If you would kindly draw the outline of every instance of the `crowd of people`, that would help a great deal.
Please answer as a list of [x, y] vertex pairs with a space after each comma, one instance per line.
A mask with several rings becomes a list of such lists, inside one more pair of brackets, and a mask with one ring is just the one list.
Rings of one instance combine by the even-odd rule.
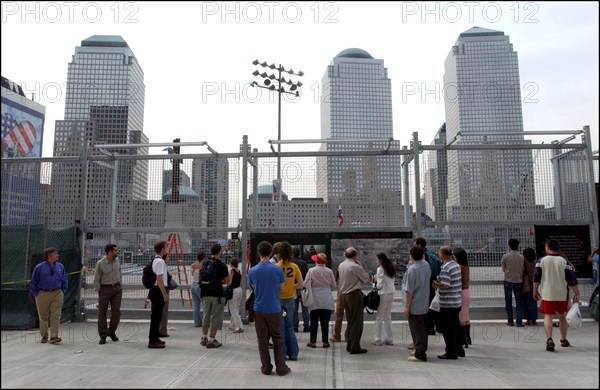
[[[319, 336], [323, 348], [330, 348], [330, 342], [342, 342], [342, 320], [345, 313], [347, 326], [343, 336], [348, 354], [364, 354], [369, 351], [361, 345], [364, 320], [363, 286], [373, 283], [380, 298], [372, 344], [376, 346], [394, 345], [392, 326], [392, 307], [394, 300], [396, 267], [384, 252], [376, 254], [377, 272], [371, 276], [364, 268], [357, 250], [352, 247], [347, 248], [335, 274], [325, 252], [312, 255], [315, 266], [310, 269], [299, 253], [287, 242], [270, 243], [263, 240], [257, 247], [260, 262], [248, 269], [247, 284], [252, 290], [253, 300], [251, 304], [262, 373], [269, 376], [274, 369], [279, 376], [291, 372], [285, 360], [297, 361], [300, 350], [296, 333], [300, 331], [299, 311], [303, 321], [303, 331], [311, 333], [308, 348], [316, 348]], [[407, 359], [412, 362], [427, 362], [428, 336], [443, 333], [445, 352], [437, 358], [445, 360], [462, 358], [471, 344], [469, 311], [471, 299], [468, 253], [461, 247], [441, 246], [437, 254], [427, 249], [424, 238], [417, 238], [410, 249], [408, 266], [402, 280], [403, 312], [407, 318], [412, 341], [407, 348], [414, 351]], [[535, 250], [528, 248], [519, 253], [519, 241], [512, 238], [508, 242], [508, 250], [500, 262], [504, 277], [505, 306], [508, 326], [536, 325], [538, 310], [543, 314], [547, 351], [555, 351], [555, 344], [552, 337], [553, 317], [557, 313], [561, 347], [568, 347], [566, 315], [569, 305], [569, 287], [573, 292], [573, 303], [580, 299], [573, 264], [561, 254], [558, 241], [550, 239], [545, 244], [545, 256], [536, 262]], [[200, 344], [210, 349], [223, 346], [216, 338], [217, 332], [222, 330], [225, 306], [228, 301], [231, 317], [229, 330], [239, 334], [246, 330], [240, 316], [239, 309], [242, 299], [242, 276], [237, 258], [231, 258], [228, 265], [221, 261], [221, 245], [213, 244], [208, 260], [201, 250], [191, 268], [193, 282], [191, 288], [194, 327], [201, 328]], [[60, 344], [59, 329], [60, 314], [68, 282], [64, 267], [58, 261], [59, 253], [54, 247], [44, 251], [44, 261], [34, 268], [30, 284], [30, 291], [36, 302], [40, 323], [41, 343]], [[118, 258], [119, 247], [109, 243], [105, 249], [106, 255], [96, 263], [93, 285], [98, 292], [98, 326], [99, 344], [105, 344], [109, 336], [114, 343], [119, 340], [117, 334], [123, 290], [121, 284], [121, 265]], [[155, 256], [151, 266], [157, 281], [149, 288], [148, 297], [151, 307], [148, 348], [162, 349], [166, 347], [168, 311], [170, 277], [167, 266], [166, 241], [157, 241], [154, 246]], [[594, 282], [598, 284], [597, 264], [598, 251], [595, 247], [589, 259], [596, 264]], [[335, 316], [334, 334], [329, 338], [329, 325], [333, 312]], [[302, 290], [308, 290], [311, 302], [302, 302]], [[274, 352], [274, 367], [269, 352], [271, 347]], [[516, 299], [516, 311], [513, 312], [512, 296]], [[337, 299], [335, 304], [332, 291], [337, 288]], [[110, 322], [107, 317], [109, 305], [111, 309]]]

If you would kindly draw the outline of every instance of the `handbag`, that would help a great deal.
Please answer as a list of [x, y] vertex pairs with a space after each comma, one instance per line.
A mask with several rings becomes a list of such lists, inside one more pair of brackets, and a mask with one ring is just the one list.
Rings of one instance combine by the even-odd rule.
[[440, 302], [439, 289], [436, 289], [436, 292], [434, 297], [432, 301], [431, 302], [429, 309], [433, 311], [440, 312]]
[[363, 302], [364, 306], [367, 310], [368, 315], [369, 314], [373, 314], [374, 311], [376, 311], [380, 303], [380, 296], [378, 292], [377, 284], [375, 281], [372, 291], [370, 292], [366, 295], [363, 294]]
[[301, 290], [301, 294], [302, 304], [305, 306], [309, 306], [313, 304], [314, 302], [314, 298], [312, 292], [311, 282], [310, 282], [305, 285], [305, 287]]
[[227, 286], [224, 290], [224, 295], [226, 299], [227, 300], [231, 300], [233, 296], [233, 289], [229, 286]]
[[170, 274], [168, 274], [168, 281], [167, 290], [173, 290], [177, 288], [178, 287], [178, 283], [174, 280]]

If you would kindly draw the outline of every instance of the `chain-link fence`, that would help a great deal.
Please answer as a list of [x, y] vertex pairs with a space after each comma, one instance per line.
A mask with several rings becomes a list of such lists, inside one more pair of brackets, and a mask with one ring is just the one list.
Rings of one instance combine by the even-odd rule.
[[[273, 240], [295, 239], [307, 261], [313, 252], [324, 251], [332, 258], [333, 267], [343, 256], [342, 246], [353, 244], [363, 249], [364, 266], [374, 272], [374, 254], [378, 251], [393, 253], [401, 278], [413, 237], [424, 236], [433, 250], [444, 244], [464, 247], [470, 255], [473, 296], [480, 300], [497, 300], [502, 298], [500, 260], [510, 238], [520, 239], [521, 248], [536, 247], [536, 225], [589, 226], [591, 244], [597, 244], [598, 222], [595, 183], [598, 177], [598, 160], [584, 140], [590, 138], [580, 131], [568, 142], [556, 141], [548, 135], [544, 142], [463, 138], [455, 141], [436, 138], [432, 145], [422, 145], [415, 132], [409, 149], [392, 140], [327, 141], [317, 150], [275, 153], [253, 150], [246, 137], [237, 153], [202, 153], [203, 143], [80, 146], [76, 141], [72, 149], [52, 158], [2, 159], [2, 227], [41, 225], [48, 229], [78, 226], [83, 232], [79, 239], [82, 264], [92, 270], [109, 242], [120, 246], [124, 288], [123, 309], [141, 310], [147, 293], [141, 284], [141, 269], [153, 258], [153, 243], [159, 239], [169, 240], [169, 268], [181, 287], [170, 310], [190, 310], [190, 265], [199, 251], [208, 252], [213, 242], [223, 244], [225, 261], [235, 257], [252, 262], [250, 234], [270, 234]], [[9, 283], [29, 278], [25, 271], [31, 255], [18, 252], [29, 244], [21, 239], [2, 250], [2, 290], [9, 289]], [[86, 274], [79, 302], [83, 310], [95, 310], [97, 293], [89, 288], [94, 275]], [[311, 242], [310, 233], [328, 235], [325, 243]], [[402, 238], [392, 237], [393, 232], [409, 233]], [[25, 273], [13, 274], [12, 269], [22, 269]]]

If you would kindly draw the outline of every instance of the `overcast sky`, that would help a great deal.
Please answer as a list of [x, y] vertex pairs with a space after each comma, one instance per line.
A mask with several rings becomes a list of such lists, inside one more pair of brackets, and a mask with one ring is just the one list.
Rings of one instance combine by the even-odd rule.
[[[490, 2], [409, 2], [385, 3], [307, 2], [199, 2], [195, 3], [95, 2], [2, 2], [1, 75], [22, 85], [28, 94], [35, 93], [36, 100], [46, 106], [43, 156], [52, 156], [55, 120], [63, 119], [67, 66], [81, 41], [93, 35], [121, 35], [127, 42], [143, 68], [146, 88], [144, 130], [151, 142], [170, 142], [178, 136], [182, 142], [207, 141], [217, 152], [237, 152], [244, 134], [248, 134], [250, 144], [261, 151], [269, 151], [268, 139], [277, 139], [277, 99], [265, 90], [248, 89], [247, 84], [256, 79], [251, 73], [258, 68], [250, 63], [256, 59], [306, 73], [302, 78], [291, 78], [303, 82], [302, 96], [294, 102], [289, 99], [282, 101], [282, 139], [320, 139], [320, 114], [321, 82], [327, 66], [338, 53], [348, 48], [360, 48], [383, 60], [392, 84], [394, 138], [407, 146], [416, 130], [423, 144], [429, 144], [444, 120], [444, 61], [460, 33], [475, 26], [504, 31], [518, 54], [525, 131], [581, 129], [583, 125], [591, 125], [594, 150], [598, 148], [598, 47], [598, 3]], [[316, 150], [317, 145], [284, 146], [283, 150]], [[182, 153], [194, 152], [182, 148]]]

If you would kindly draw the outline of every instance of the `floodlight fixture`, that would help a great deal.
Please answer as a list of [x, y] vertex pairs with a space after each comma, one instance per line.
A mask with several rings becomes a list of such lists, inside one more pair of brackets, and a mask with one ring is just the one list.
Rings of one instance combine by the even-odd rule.
[[[265, 72], [261, 73], [257, 70], [252, 73], [255, 77], [260, 75], [264, 80], [263, 81], [264, 86], [255, 81], [249, 84], [249, 86], [262, 88], [278, 92], [278, 140], [281, 140], [281, 95], [284, 93], [290, 94], [298, 97], [300, 96], [298, 88], [304, 85], [300, 82], [294, 82], [290, 79], [286, 79], [281, 75], [284, 72], [301, 77], [305, 74], [301, 71], [295, 73], [291, 67], [288, 71], [280, 63], [278, 67], [273, 63], [269, 66], [266, 61], [261, 62], [257, 59], [251, 62], [254, 65], [259, 65], [263, 67], [267, 67], [278, 71], [278, 77], [274, 74], [269, 75]], [[277, 175], [277, 179], [281, 179], [281, 162], [278, 154]], [[277, 153], [281, 153], [281, 147], [279, 143]], [[284, 87], [284, 84], [288, 84], [287, 91]]]

